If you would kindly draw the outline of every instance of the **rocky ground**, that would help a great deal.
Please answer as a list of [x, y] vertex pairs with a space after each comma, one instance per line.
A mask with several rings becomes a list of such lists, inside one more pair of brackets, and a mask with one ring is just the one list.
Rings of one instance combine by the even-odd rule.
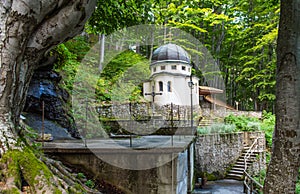
[[[50, 119], [45, 119], [44, 122], [44, 133], [47, 134], [51, 134], [51, 135], [53, 138], [53, 140], [58, 140], [75, 139], [75, 138], [71, 136], [71, 135], [66, 128], [61, 127], [61, 126], [53, 121], [49, 120]], [[38, 114], [30, 113], [28, 113], [23, 115], [25, 118], [23, 122], [29, 126], [33, 129], [39, 134], [43, 133], [42, 132], [42, 127], [43, 123], [42, 120], [42, 116]]]

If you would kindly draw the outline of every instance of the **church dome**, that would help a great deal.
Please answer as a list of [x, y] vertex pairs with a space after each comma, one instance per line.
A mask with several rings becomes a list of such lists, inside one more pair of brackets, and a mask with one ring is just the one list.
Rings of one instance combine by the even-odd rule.
[[188, 53], [181, 47], [175, 44], [169, 43], [168, 44], [161, 46], [154, 51], [151, 60], [151, 65], [152, 65], [163, 62], [177, 62], [181, 63], [190, 64], [190, 59]]

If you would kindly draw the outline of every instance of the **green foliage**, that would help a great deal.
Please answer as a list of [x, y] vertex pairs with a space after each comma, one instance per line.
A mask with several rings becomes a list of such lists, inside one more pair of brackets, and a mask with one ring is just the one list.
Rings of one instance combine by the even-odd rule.
[[235, 125], [238, 131], [264, 131], [267, 143], [267, 146], [270, 148], [272, 145], [272, 138], [275, 125], [275, 115], [272, 114], [265, 111], [263, 111], [262, 118], [261, 120], [257, 119], [257, 118], [242, 116], [237, 116], [231, 115], [227, 116], [224, 120], [226, 124], [231, 124]]
[[81, 179], [85, 179], [87, 177], [82, 173], [78, 173], [76, 177], [76, 178]]
[[91, 47], [89, 42], [88, 37], [84, 36], [77, 36], [72, 39], [64, 43], [65, 47], [67, 48], [69, 52], [75, 55], [70, 58], [75, 57], [77, 61], [81, 61], [86, 55], [88, 51], [89, 51]]
[[87, 180], [85, 183], [86, 186], [90, 188], [94, 188], [95, 187], [95, 183], [91, 180]]
[[74, 79], [78, 69], [78, 67], [80, 64], [77, 60], [77, 56], [69, 51], [69, 49], [64, 45], [66, 44], [60, 44], [55, 48], [53, 52], [58, 55], [58, 60], [55, 65], [54, 68], [54, 70], [58, 72], [63, 76], [63, 80], [61, 86], [66, 89], [70, 94], [73, 88]]
[[259, 124], [259, 120], [257, 118], [242, 116], [238, 116], [230, 115], [226, 117], [225, 118], [224, 120], [226, 124], [231, 124], [235, 125], [238, 131], [255, 131], [259, 130], [260, 126]]
[[275, 115], [271, 113], [269, 113], [265, 111], [263, 111], [263, 114], [261, 126], [261, 130], [265, 132], [265, 135], [268, 147], [270, 148], [272, 147], [272, 143], [273, 133], [275, 126]]
[[97, 34], [99, 33], [106, 34], [110, 34], [116, 30], [122, 29], [122, 28], [145, 23], [149, 21], [153, 20], [153, 14], [151, 11], [152, 4], [155, 0], [141, 0], [137, 1], [133, 0], [125, 0], [127, 1], [119, 0], [106, 0], [104, 1], [98, 1], [96, 9], [90, 19], [86, 26], [88, 32]]
[[2, 194], [21, 194], [20, 190], [17, 189], [17, 188], [13, 188], [8, 190], [4, 190], [3, 189]]
[[264, 169], [260, 171], [259, 174], [259, 175], [253, 177], [256, 181], [262, 185], [264, 185], [264, 181], [266, 176], [266, 169]]
[[222, 133], [232, 133], [236, 132], [236, 128], [235, 125], [230, 124], [226, 124], [218, 123], [207, 127], [200, 127], [197, 129], [197, 133], [200, 134], [205, 134]]
[[96, 98], [101, 101], [115, 101], [119, 102], [138, 101], [141, 97], [142, 84], [145, 79], [149, 77], [150, 73], [149, 66], [149, 61], [145, 58], [131, 51], [125, 51], [117, 56], [113, 59], [106, 65], [101, 73], [100, 79], [98, 79], [96, 87]]
[[298, 174], [298, 180], [297, 180], [295, 193], [298, 194], [300, 194], [300, 169], [299, 167]]

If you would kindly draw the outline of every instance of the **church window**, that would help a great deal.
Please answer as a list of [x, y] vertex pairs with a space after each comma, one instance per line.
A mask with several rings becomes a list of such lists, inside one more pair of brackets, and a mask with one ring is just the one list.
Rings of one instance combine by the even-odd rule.
[[162, 93], [163, 89], [163, 82], [161, 81], [159, 81], [159, 91], [161, 91]]
[[167, 85], [168, 92], [172, 92], [171, 85], [171, 81], [169, 81], [168, 80]]
[[186, 66], [182, 66], [182, 70], [185, 71], [186, 71]]
[[161, 70], [165, 70], [165, 66], [161, 66]]
[[176, 70], [177, 68], [177, 66], [176, 65], [172, 65], [171, 68], [172, 70]]
[[156, 67], [154, 67], [153, 70], [153, 72], [156, 72]]

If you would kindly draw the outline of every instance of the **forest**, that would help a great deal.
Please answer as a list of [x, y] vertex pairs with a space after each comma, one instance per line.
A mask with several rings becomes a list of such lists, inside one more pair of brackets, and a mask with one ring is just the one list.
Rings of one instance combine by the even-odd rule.
[[[259, 111], [266, 110], [274, 113], [275, 91], [276, 57], [276, 44], [279, 20], [279, 1], [220, 1], [216, 0], [208, 1], [187, 1], [178, 0], [169, 2], [155, 1], [136, 2], [134, 1], [114, 1], [99, 5], [87, 25], [87, 31], [96, 34], [104, 34], [108, 35], [114, 31], [133, 25], [144, 24], [148, 24], [165, 25], [169, 27], [174, 27], [183, 30], [199, 40], [210, 52], [215, 60], [215, 62], [220, 69], [225, 83], [227, 104], [235, 107], [238, 102], [241, 110], [255, 110]], [[102, 17], [101, 22], [96, 18]], [[108, 9], [104, 6], [110, 6], [114, 5]]]

